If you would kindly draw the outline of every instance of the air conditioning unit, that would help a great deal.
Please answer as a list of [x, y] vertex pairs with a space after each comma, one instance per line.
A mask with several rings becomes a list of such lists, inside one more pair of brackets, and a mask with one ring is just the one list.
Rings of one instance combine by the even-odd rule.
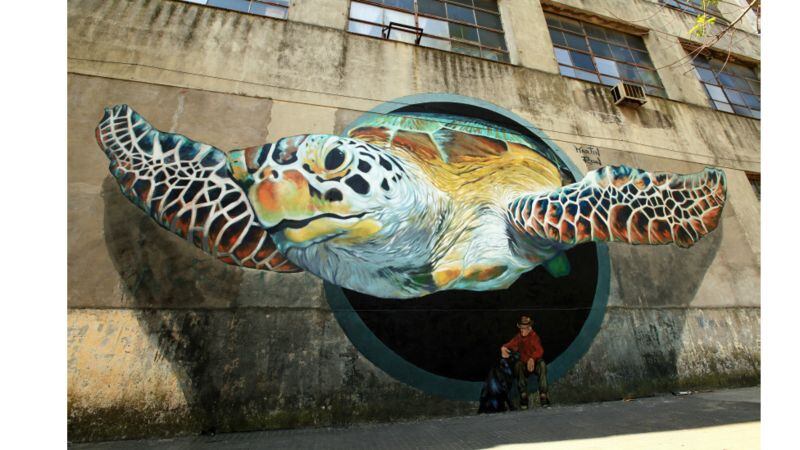
[[611, 88], [612, 97], [616, 105], [639, 107], [647, 102], [646, 95], [642, 86], [623, 82], [621, 82]]

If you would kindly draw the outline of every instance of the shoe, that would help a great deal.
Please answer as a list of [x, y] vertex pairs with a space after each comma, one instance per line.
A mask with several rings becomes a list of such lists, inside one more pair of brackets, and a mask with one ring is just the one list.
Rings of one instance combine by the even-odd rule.
[[548, 407], [550, 406], [550, 402], [548, 397], [545, 393], [544, 395], [540, 395], [540, 405], [543, 407]]
[[523, 395], [520, 399], [520, 408], [523, 409], [527, 410], [529, 407], [529, 400], [527, 395]]

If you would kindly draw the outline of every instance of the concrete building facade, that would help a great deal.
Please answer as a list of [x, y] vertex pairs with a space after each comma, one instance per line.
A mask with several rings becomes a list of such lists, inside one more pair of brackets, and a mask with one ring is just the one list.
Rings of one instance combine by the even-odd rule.
[[[692, 248], [607, 245], [607, 289], [595, 332], [581, 336], [582, 321], [571, 338], [584, 344], [551, 385], [554, 402], [598, 401], [672, 390], [759, 384], [760, 374], [760, 205], [753, 183], [760, 171], [760, 108], [725, 91], [725, 100], [715, 99], [687, 58], [694, 15], [654, 0], [497, 0], [472, 4], [497, 4], [504, 48], [478, 56], [453, 51], [352, 32], [353, 0], [295, 0], [272, 3], [276, 18], [178, 0], [70, 0], [68, 4], [68, 249], [68, 424], [73, 441], [329, 425], [475, 413], [477, 400], [446, 394], [397, 376], [347, 331], [332, 288], [308, 273], [283, 274], [242, 269], [221, 264], [157, 226], [121, 195], [93, 134], [105, 106], [128, 103], [161, 130], [179, 133], [226, 150], [261, 144], [302, 133], [342, 133], [356, 118], [383, 105], [411, 96], [445, 94], [506, 110], [542, 131], [582, 173], [609, 164], [680, 173], [696, 172], [709, 165], [726, 171], [729, 193], [720, 228]], [[554, 49], [552, 17], [638, 36], [664, 91], [637, 108], [614, 105], [607, 85], [575, 78]], [[758, 77], [761, 43], [751, 16], [736, 23], [734, 38], [717, 43], [707, 56], [732, 55], [731, 65], [745, 67]], [[416, 332], [467, 342], [472, 328], [441, 329], [430, 323], [405, 327], [409, 337]], [[743, 9], [721, 2], [718, 14], [733, 23]], [[374, 8], [403, 2], [361, 2]], [[596, 75], [603, 74], [595, 54]]]

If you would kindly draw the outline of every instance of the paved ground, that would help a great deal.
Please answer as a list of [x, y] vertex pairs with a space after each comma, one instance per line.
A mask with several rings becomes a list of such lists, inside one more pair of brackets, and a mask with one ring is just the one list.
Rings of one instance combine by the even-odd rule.
[[673, 395], [624, 401], [555, 407], [510, 413], [452, 418], [416, 422], [320, 429], [283, 430], [266, 432], [223, 434], [212, 437], [195, 437], [155, 440], [125, 441], [72, 445], [77, 449], [137, 449], [141, 448], [196, 449], [232, 448], [237, 449], [271, 448], [312, 449], [405, 449], [416, 448], [439, 449], [492, 448], [619, 448], [641, 449], [666, 448], [750, 449], [759, 448], [760, 434], [760, 387], [755, 387], [678, 396]]

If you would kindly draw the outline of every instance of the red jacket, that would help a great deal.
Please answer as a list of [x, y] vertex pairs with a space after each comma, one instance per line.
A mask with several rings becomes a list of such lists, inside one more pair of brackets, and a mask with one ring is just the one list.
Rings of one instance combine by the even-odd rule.
[[516, 335], [508, 342], [503, 345], [506, 348], [510, 350], [520, 352], [520, 361], [525, 362], [532, 358], [536, 362], [542, 358], [544, 351], [539, 336], [533, 330], [526, 336], [524, 338], [520, 332]]

